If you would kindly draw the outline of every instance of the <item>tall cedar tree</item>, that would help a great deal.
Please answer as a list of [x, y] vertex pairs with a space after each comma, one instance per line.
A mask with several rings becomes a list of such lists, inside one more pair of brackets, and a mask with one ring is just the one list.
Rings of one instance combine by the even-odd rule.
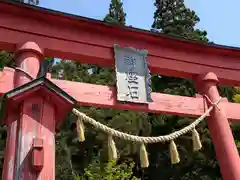
[[116, 24], [125, 25], [126, 17], [126, 13], [124, 11], [123, 6], [123, 2], [122, 4], [121, 0], [111, 0], [110, 6], [109, 9], [109, 13], [105, 16], [104, 21], [107, 22]]
[[208, 42], [207, 36], [206, 38], [207, 32], [205, 31], [195, 30], [195, 26], [200, 20], [196, 13], [185, 6], [184, 1], [185, 0], [156, 0], [154, 5], [155, 5], [157, 9], [156, 10], [154, 14], [154, 21], [152, 27], [159, 30], [163, 33], [178, 36], [189, 39], [194, 40], [199, 40], [204, 42]]
[[[197, 153], [192, 153], [191, 136], [189, 135], [183, 136], [177, 140], [179, 152], [182, 160], [179, 165], [171, 165], [169, 162], [169, 150], [167, 145], [150, 145], [149, 148], [150, 160], [152, 165], [146, 172], [149, 179], [156, 180], [161, 176], [162, 179], [176, 179], [180, 180], [191, 179], [202, 179], [206, 180], [215, 179], [221, 179], [219, 168], [215, 159], [215, 155], [207, 127], [206, 123], [201, 123], [197, 130], [200, 132], [204, 147], [202, 151]], [[186, 7], [183, 0], [156, 0], [155, 2], [156, 10], [154, 14], [154, 21], [151, 27], [162, 33], [187, 39], [199, 41], [204, 43], [208, 42], [206, 31], [201, 31], [195, 28], [195, 26], [200, 20], [195, 12]], [[152, 75], [152, 87], [154, 91], [185, 96], [192, 96], [196, 93], [194, 87], [193, 82], [185, 79], [155, 75]], [[152, 115], [152, 122], [153, 122], [151, 135], [156, 136], [170, 133], [170, 132], [175, 131], [191, 123], [192, 119], [185, 117]]]

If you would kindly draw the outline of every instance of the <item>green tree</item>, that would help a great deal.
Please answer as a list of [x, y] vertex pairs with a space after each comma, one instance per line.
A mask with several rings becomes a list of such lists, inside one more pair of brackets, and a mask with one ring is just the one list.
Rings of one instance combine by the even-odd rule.
[[116, 24], [125, 25], [126, 17], [126, 13], [124, 11], [123, 6], [123, 2], [122, 4], [121, 0], [111, 0], [110, 6], [109, 9], [109, 13], [105, 16], [104, 21], [107, 22]]
[[199, 18], [193, 10], [191, 10], [185, 6], [184, 1], [185, 0], [172, 0], [168, 1], [162, 0], [156, 0], [154, 5], [155, 5], [157, 9], [156, 10], [154, 14], [154, 21], [152, 27], [152, 28], [160, 30], [163, 33], [193, 40], [199, 40], [203, 42], [208, 42], [207, 36], [206, 38], [207, 32], [205, 31], [200, 31], [199, 29], [195, 29], [195, 25], [201, 20]]
[[111, 161], [107, 163], [104, 167], [100, 167], [102, 166], [100, 162], [95, 160], [85, 169], [85, 171], [84, 176], [78, 178], [78, 179], [76, 177], [76, 180], [92, 180], [98, 179], [107, 180], [126, 180], [124, 179], [138, 180], [138, 178], [134, 177], [132, 172], [133, 164], [132, 162], [130, 165], [123, 163], [119, 165], [117, 165], [115, 161]]
[[[169, 161], [169, 154], [168, 145], [165, 144], [161, 145], [149, 145], [149, 151], [151, 162], [151, 166], [146, 173], [150, 180], [157, 180], [161, 174], [162, 179], [179, 179], [183, 180], [188, 179], [202, 179], [206, 180], [215, 179], [220, 179], [221, 176], [217, 161], [215, 159], [215, 154], [207, 126], [206, 122], [202, 122], [197, 128], [197, 129], [201, 135], [202, 142], [204, 147], [201, 151], [196, 153], [192, 151], [191, 138], [188, 134], [180, 138], [176, 141], [179, 145], [178, 149], [182, 160], [179, 165], [171, 165]], [[209, 42], [208, 40], [206, 31], [201, 31], [195, 28], [195, 26], [200, 20], [195, 12], [186, 7], [183, 0], [173, 0], [169, 1], [159, 0], [155, 1], [156, 10], [154, 14], [154, 21], [152, 26], [153, 30], [169, 35], [187, 39], [199, 41], [205, 43]], [[152, 80], [153, 91], [185, 96], [193, 96], [196, 92], [192, 81], [184, 79], [172, 77], [153, 75]], [[184, 117], [157, 115], [152, 114], [151, 122], [153, 122], [152, 129], [152, 136], [167, 134], [177, 130], [190, 123], [193, 119]]]

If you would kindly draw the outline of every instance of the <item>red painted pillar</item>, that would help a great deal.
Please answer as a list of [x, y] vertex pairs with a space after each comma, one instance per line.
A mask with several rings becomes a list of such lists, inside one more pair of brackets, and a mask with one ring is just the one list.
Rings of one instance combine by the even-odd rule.
[[[219, 162], [220, 167], [222, 175], [224, 180], [240, 180], [240, 160], [237, 148], [236, 147], [230, 126], [225, 114], [223, 108], [221, 108], [221, 103], [220, 101], [219, 108], [215, 108], [210, 114], [210, 116], [207, 121], [210, 132], [216, 153], [216, 157]], [[216, 75], [213, 73], [208, 73], [203, 75], [199, 76], [196, 82], [196, 88], [203, 94], [208, 96], [212, 102], [216, 102], [220, 98], [217, 87], [218, 80]], [[210, 106], [209, 102], [207, 106]]]
[[[14, 174], [14, 166], [16, 162], [16, 155], [15, 150], [16, 152], [17, 130], [17, 121], [19, 118], [19, 112], [15, 112], [17, 113], [11, 115], [9, 118], [14, 119], [8, 121], [14, 123], [9, 124], [7, 130], [7, 136], [5, 152], [4, 156], [4, 160], [3, 171], [2, 180], [13, 180]], [[38, 46], [34, 43], [33, 42], [29, 42], [24, 44], [17, 47], [17, 51], [15, 57], [15, 59], [17, 66], [25, 70], [30, 72], [35, 78], [38, 72], [40, 63], [39, 61], [39, 57], [42, 57], [42, 52]], [[23, 73], [18, 71], [16, 71], [14, 77], [14, 87], [16, 88], [30, 81], [31, 81], [31, 79]], [[28, 54], [25, 53], [28, 52]]]
[[[4, 168], [3, 180], [27, 180], [48, 179], [55, 180], [55, 141], [54, 137], [55, 125], [55, 114], [54, 107], [43, 99], [42, 97], [33, 97], [24, 101], [19, 109], [19, 112], [15, 112], [16, 121], [8, 127], [8, 132], [7, 147], [5, 151]], [[18, 66], [28, 72], [35, 78], [37, 74], [40, 66], [40, 60], [44, 58], [42, 50], [38, 46], [38, 45], [32, 42], [28, 42], [18, 47], [15, 57], [16, 62]], [[30, 77], [20, 71], [16, 71], [15, 78], [15, 88], [31, 81]]]

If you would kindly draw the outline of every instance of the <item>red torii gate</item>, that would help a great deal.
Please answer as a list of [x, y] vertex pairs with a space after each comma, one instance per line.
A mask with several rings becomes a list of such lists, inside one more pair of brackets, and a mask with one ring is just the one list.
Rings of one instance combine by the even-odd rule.
[[[0, 1], [0, 49], [15, 53], [15, 59], [19, 67], [36, 77], [39, 70], [39, 64], [44, 56], [55, 57], [90, 63], [105, 67], [112, 67], [114, 63], [113, 44], [117, 44], [134, 47], [140, 49], [148, 49], [148, 59], [150, 72], [165, 75], [193, 79], [199, 92], [206, 95], [215, 103], [219, 98], [217, 83], [235, 86], [240, 86], [240, 78], [239, 74], [240, 66], [240, 49], [213, 45], [205, 45], [194, 42], [182, 40], [146, 31], [126, 27], [122, 27], [106, 24], [100, 21], [75, 16], [41, 8], [5, 1]], [[40, 103], [41, 99], [34, 98], [23, 102], [20, 114], [12, 113], [14, 121], [8, 125], [8, 133], [7, 146], [5, 152], [3, 180], [17, 179], [28, 180], [37, 180], [38, 176], [42, 179], [55, 179], [55, 151], [54, 136], [57, 107], [50, 103], [43, 103], [41, 122], [36, 121], [27, 115], [30, 111], [29, 106], [34, 103]], [[76, 99], [79, 105], [83, 105], [144, 111], [156, 113], [164, 113], [197, 117], [204, 113], [206, 103], [202, 97], [185, 97], [156, 93], [152, 93], [153, 102], [148, 105], [130, 104], [122, 104], [117, 102], [115, 88], [111, 87], [52, 79], [48, 77], [51, 81]], [[222, 101], [219, 106], [220, 110], [214, 109], [208, 118], [208, 125], [224, 180], [238, 180], [240, 176], [240, 162], [238, 153], [227, 118], [236, 121], [240, 120], [239, 104]], [[0, 74], [0, 96], [11, 90], [30, 81], [29, 77], [22, 73], [6, 67]], [[28, 165], [32, 158], [26, 158], [26, 154], [30, 152], [32, 144], [38, 148], [42, 146], [44, 153], [44, 161], [40, 158], [35, 160], [43, 166], [40, 172], [33, 171]], [[44, 129], [38, 132], [35, 128]], [[42, 123], [48, 123], [48, 128], [43, 128], [47, 125]], [[44, 140], [37, 141], [36, 137]]]

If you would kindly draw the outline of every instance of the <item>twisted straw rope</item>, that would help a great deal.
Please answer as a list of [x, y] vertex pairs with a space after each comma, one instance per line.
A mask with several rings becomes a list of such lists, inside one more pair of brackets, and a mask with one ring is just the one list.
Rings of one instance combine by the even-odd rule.
[[143, 143], [147, 144], [148, 143], [155, 143], [168, 141], [173, 140], [186, 133], [192, 130], [202, 121], [203, 121], [206, 116], [212, 111], [215, 106], [216, 108], [221, 99], [221, 97], [220, 96], [219, 100], [211, 105], [204, 114], [194, 121], [194, 122], [180, 130], [167, 135], [154, 137], [142, 137], [134, 135], [132, 135], [118, 131], [98, 122], [90, 117], [74, 108], [72, 112], [80, 118], [85, 122], [89, 123], [95, 127], [96, 128], [108, 134], [110, 134], [119, 138], [122, 139], [135, 142]]

